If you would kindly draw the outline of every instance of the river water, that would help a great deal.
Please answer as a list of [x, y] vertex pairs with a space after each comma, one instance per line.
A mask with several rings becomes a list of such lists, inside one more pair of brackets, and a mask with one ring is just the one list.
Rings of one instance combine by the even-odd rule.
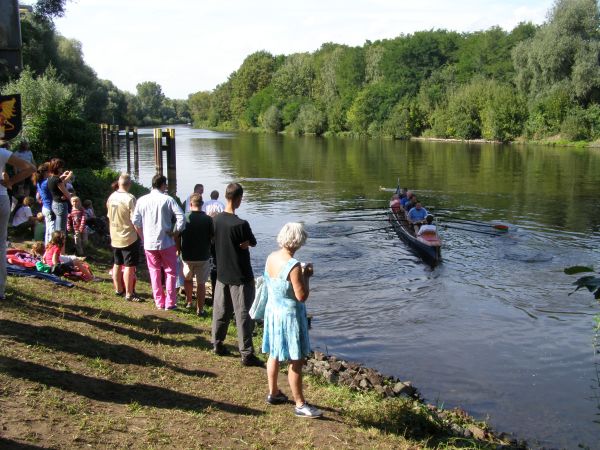
[[[598, 265], [600, 237], [600, 151], [531, 146], [330, 139], [227, 133], [176, 127], [178, 195], [185, 199], [197, 182], [205, 184], [205, 200], [214, 188], [223, 195], [229, 181], [240, 181], [246, 190], [239, 216], [249, 221], [259, 242], [251, 255], [256, 274], [261, 272], [267, 254], [276, 248], [275, 235], [286, 221], [304, 221], [310, 238], [297, 257], [314, 263], [315, 270], [308, 307], [313, 316], [312, 347], [380, 369], [382, 373], [413, 381], [427, 400], [448, 407], [460, 406], [479, 419], [487, 419], [499, 431], [512, 432], [535, 447], [577, 448], [578, 444], [600, 449], [600, 356], [594, 349], [594, 316], [600, 313], [600, 304], [586, 291], [569, 296], [575, 277], [564, 275], [563, 268], [577, 264]], [[436, 215], [472, 220], [499, 221], [509, 225], [509, 232], [498, 237], [457, 229], [443, 229], [443, 263], [432, 271], [390, 231], [382, 230], [343, 236], [347, 233], [385, 227], [383, 211], [399, 177], [401, 184], [410, 187]], [[134, 176], [148, 186], [154, 170], [151, 130], [140, 130], [140, 162]], [[126, 169], [124, 151], [110, 159], [113, 168]]]

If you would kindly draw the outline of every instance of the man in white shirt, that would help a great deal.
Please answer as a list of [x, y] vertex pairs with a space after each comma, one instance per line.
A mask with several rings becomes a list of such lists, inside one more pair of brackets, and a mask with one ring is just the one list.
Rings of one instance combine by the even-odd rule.
[[[185, 225], [183, 212], [174, 199], [165, 193], [167, 189], [166, 177], [156, 174], [152, 180], [152, 191], [138, 200], [133, 216], [133, 224], [144, 245], [147, 263], [151, 281], [155, 303], [158, 309], [172, 310], [176, 308], [176, 274], [177, 258], [174, 234], [182, 231]], [[161, 273], [163, 269], [165, 273], [166, 295], [163, 289]], [[172, 224], [175, 217], [175, 225]]]
[[211, 199], [203, 204], [202, 209], [209, 217], [214, 217], [221, 212], [225, 211], [225, 205], [218, 200], [219, 196], [219, 192], [217, 190], [213, 190], [210, 195]]

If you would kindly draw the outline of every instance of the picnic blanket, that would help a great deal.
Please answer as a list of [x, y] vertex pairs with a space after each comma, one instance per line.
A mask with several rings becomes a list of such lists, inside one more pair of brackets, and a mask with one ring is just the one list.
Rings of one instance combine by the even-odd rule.
[[61, 286], [68, 287], [70, 288], [75, 286], [74, 283], [65, 280], [55, 275], [48, 273], [40, 272], [33, 268], [27, 268], [11, 264], [7, 264], [7, 275], [15, 276], [36, 278], [49, 281]]

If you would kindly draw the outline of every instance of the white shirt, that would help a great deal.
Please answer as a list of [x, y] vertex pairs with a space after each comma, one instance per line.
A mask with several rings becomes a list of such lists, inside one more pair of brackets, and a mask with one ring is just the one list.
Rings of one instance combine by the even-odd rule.
[[425, 224], [420, 226], [417, 236], [421, 236], [423, 234], [427, 232], [436, 232], [436, 227], [435, 225], [431, 225]]
[[[5, 167], [8, 160], [12, 155], [12, 152], [11, 152], [7, 149], [3, 147], [0, 147], [0, 175], [2, 174], [1, 173], [6, 171]], [[0, 195], [8, 195], [6, 187], [0, 184]]]
[[202, 211], [204, 211], [207, 215], [211, 217], [215, 217], [218, 213], [223, 212], [225, 208], [224, 204], [218, 200], [213, 200], [211, 199], [204, 203], [202, 207]]
[[[161, 250], [169, 248], [175, 245], [174, 238], [167, 233], [183, 231], [185, 225], [183, 212], [175, 200], [168, 195], [154, 188], [150, 193], [141, 197], [137, 202], [133, 215], [133, 224], [143, 229], [144, 249], [149, 250]], [[175, 218], [175, 227], [173, 224], [173, 218]]]
[[[33, 164], [34, 161], [32, 152], [29, 150], [21, 151], [17, 150], [15, 153], [16, 158], [17, 157]], [[21, 171], [21, 169], [17, 168], [15, 168], [15, 173], [17, 173]]]
[[16, 211], [13, 218], [12, 225], [14, 227], [16, 227], [28, 221], [31, 216], [33, 215], [30, 207], [28, 206], [23, 205]]

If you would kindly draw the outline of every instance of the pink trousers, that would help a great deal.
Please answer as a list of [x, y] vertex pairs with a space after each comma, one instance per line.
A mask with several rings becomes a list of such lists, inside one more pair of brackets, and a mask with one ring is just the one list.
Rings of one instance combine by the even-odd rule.
[[[146, 257], [155, 303], [158, 308], [171, 308], [176, 306], [176, 268], [177, 262], [176, 247], [173, 246], [168, 248], [160, 250], [145, 250]], [[166, 289], [166, 297], [163, 289], [162, 276], [162, 270], [164, 268]]]

